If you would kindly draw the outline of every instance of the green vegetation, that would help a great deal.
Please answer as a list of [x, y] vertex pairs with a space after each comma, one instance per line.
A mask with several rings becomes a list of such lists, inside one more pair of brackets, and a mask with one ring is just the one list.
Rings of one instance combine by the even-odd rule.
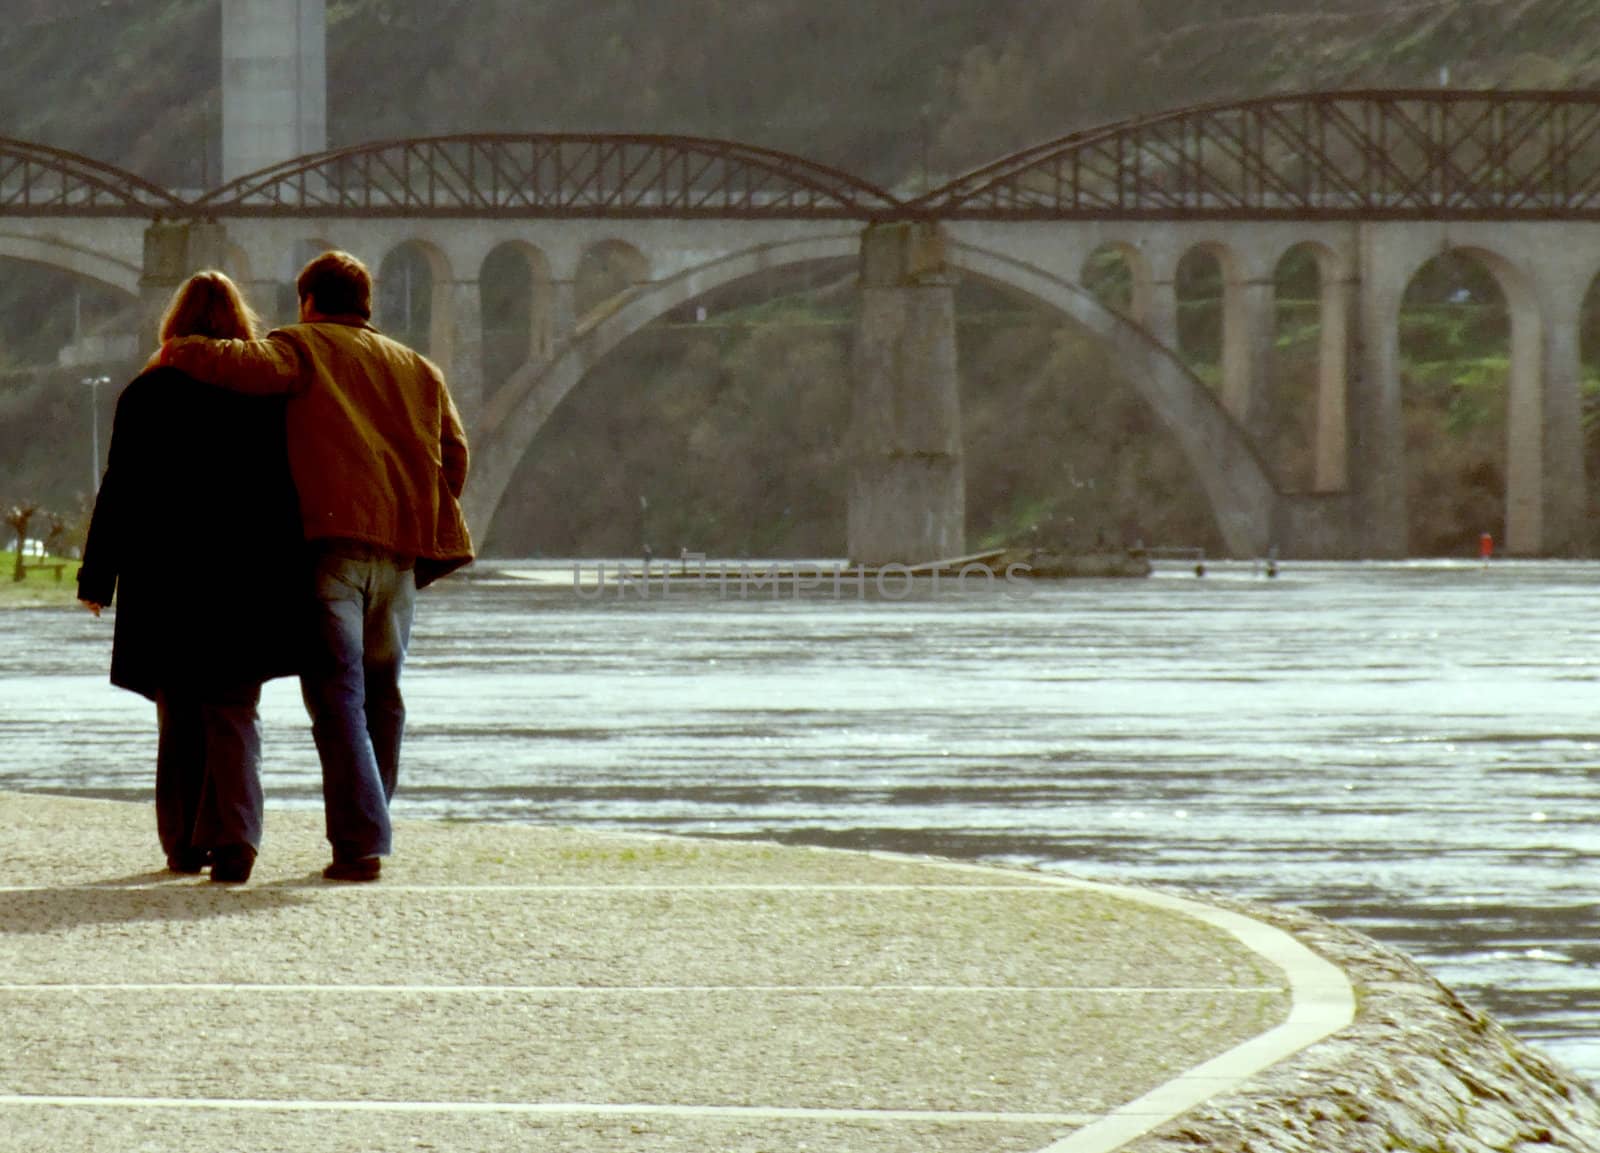
[[76, 606], [76, 577], [79, 561], [71, 558], [51, 556], [25, 558], [24, 580], [17, 582], [12, 577], [16, 562], [16, 551], [0, 551], [0, 608]]

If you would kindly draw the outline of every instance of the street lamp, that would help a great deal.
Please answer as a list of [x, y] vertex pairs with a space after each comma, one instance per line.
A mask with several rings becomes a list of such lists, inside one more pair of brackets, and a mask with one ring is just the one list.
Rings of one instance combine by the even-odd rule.
[[91, 390], [91, 417], [92, 439], [91, 480], [90, 492], [91, 497], [98, 491], [100, 480], [100, 456], [98, 422], [98, 386], [110, 383], [110, 378], [104, 375], [84, 378], [81, 383], [89, 386]]

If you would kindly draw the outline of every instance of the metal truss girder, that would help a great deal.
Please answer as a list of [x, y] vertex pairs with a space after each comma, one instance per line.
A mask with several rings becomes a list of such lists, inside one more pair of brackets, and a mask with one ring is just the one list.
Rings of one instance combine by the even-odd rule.
[[[237, 179], [192, 203], [193, 211], [208, 216], [299, 215], [583, 217], [878, 218], [895, 215], [900, 202], [884, 190], [847, 173], [788, 154], [725, 141], [673, 136], [604, 134], [479, 134], [381, 142], [294, 160]], [[339, 191], [333, 198], [319, 190], [325, 187]]]
[[1364, 90], [1294, 94], [1181, 109], [1074, 134], [987, 165], [904, 205], [906, 215], [959, 219], [1211, 218], [1250, 219], [1550, 219], [1573, 213], [1586, 219], [1600, 193], [1600, 93], [1571, 91]]
[[175, 215], [183, 211], [183, 202], [169, 192], [130, 173], [77, 154], [29, 142], [0, 138], [0, 209], [7, 216], [152, 216]]

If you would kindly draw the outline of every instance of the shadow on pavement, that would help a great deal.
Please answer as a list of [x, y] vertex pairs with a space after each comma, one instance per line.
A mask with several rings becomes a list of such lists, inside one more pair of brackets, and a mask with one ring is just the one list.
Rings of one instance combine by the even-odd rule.
[[[221, 885], [204, 880], [161, 873], [139, 875], [78, 886], [0, 893], [0, 935], [45, 935], [82, 926], [147, 922], [193, 922], [212, 918], [264, 914], [312, 901], [310, 879], [242, 885]], [[152, 878], [172, 880], [171, 884], [149, 887]], [[327, 884], [314, 874], [318, 886]]]

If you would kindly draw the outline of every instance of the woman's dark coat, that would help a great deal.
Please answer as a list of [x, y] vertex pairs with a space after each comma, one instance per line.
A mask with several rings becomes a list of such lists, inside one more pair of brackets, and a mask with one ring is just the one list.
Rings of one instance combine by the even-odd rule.
[[282, 400], [243, 397], [198, 382], [174, 369], [156, 368], [134, 379], [119, 397], [106, 470], [95, 506], [78, 580], [79, 598], [116, 607], [111, 683], [153, 697], [158, 688], [193, 690], [255, 682], [298, 672], [305, 625], [306, 569], [297, 497], [289, 473]]

